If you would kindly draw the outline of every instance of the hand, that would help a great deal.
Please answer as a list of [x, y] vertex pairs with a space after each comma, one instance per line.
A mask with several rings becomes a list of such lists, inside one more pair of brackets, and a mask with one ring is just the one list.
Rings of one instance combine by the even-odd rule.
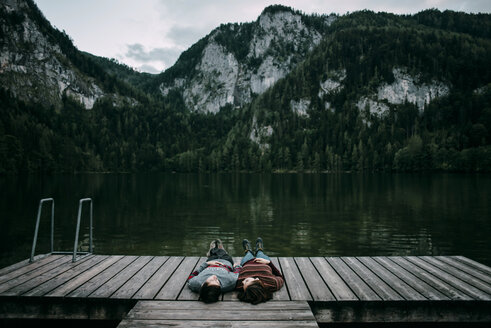
[[208, 266], [209, 264], [209, 266], [212, 265], [220, 265], [220, 262], [214, 260], [206, 262]]
[[270, 263], [270, 261], [262, 258], [255, 258], [254, 261], [255, 262], [257, 263], [268, 264]]

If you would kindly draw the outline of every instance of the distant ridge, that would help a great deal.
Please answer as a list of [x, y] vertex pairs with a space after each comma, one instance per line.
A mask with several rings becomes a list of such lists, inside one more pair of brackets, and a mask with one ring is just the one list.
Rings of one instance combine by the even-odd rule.
[[78, 50], [66, 34], [53, 28], [32, 0], [7, 0], [0, 5], [0, 109], [0, 174], [31, 172], [128, 172], [155, 171], [190, 172], [335, 172], [342, 171], [397, 172], [414, 171], [489, 172], [491, 168], [491, 15], [429, 10], [412, 15], [359, 11], [344, 15], [307, 15], [288, 7], [276, 5], [265, 8], [256, 21], [242, 24], [222, 24], [181, 54], [175, 65], [158, 75], [137, 72], [113, 59], [101, 58]]

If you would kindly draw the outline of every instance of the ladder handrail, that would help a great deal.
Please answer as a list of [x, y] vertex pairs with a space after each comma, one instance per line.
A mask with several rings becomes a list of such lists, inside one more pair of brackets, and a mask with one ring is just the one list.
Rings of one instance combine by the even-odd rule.
[[75, 233], [75, 237], [73, 255], [72, 262], [75, 262], [77, 253], [79, 234], [81, 217], [82, 211], [83, 203], [88, 202], [90, 202], [90, 213], [89, 234], [89, 252], [87, 253], [92, 253], [93, 247], [92, 233], [93, 215], [93, 202], [91, 198], [82, 198], [84, 199], [80, 199], [78, 212], [76, 229]]
[[43, 204], [50, 201], [52, 202], [51, 211], [51, 235], [50, 239], [51, 247], [51, 253], [53, 253], [54, 227], [54, 208], [55, 204], [53, 198], [45, 198], [40, 200], [38, 210], [35, 229], [33, 242], [32, 247], [31, 254], [29, 262], [32, 263], [34, 260], [35, 248], [36, 248], [38, 232], [39, 230], [39, 226]]

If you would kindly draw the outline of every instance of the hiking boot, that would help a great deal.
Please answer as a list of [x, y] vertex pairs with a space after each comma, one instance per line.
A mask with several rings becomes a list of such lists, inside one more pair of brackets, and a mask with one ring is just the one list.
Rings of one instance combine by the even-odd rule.
[[216, 239], [215, 242], [217, 246], [217, 248], [223, 249], [226, 253], [226, 249], [225, 251], [222, 241], [220, 239]]
[[242, 243], [243, 244], [244, 252], [245, 253], [247, 253], [247, 251], [251, 251], [252, 253], [252, 248], [250, 242], [246, 239], [244, 239]]
[[263, 251], [263, 241], [261, 237], [258, 237], [256, 241], [256, 255], [258, 251]]
[[210, 244], [209, 250], [206, 255], [208, 257], [212, 256], [211, 255], [211, 250], [215, 248], [218, 248], [218, 245], [217, 240], [213, 240]]

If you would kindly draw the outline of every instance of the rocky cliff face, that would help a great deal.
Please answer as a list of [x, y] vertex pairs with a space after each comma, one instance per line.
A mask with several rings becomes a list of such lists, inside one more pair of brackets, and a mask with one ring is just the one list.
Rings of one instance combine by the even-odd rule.
[[394, 68], [392, 72], [394, 76], [394, 82], [390, 84], [386, 83], [382, 84], [377, 90], [377, 94], [372, 95], [368, 97], [362, 97], [356, 105], [361, 111], [368, 105], [369, 111], [373, 114], [381, 115], [388, 112], [389, 108], [387, 104], [398, 105], [407, 102], [416, 105], [421, 113], [424, 107], [430, 103], [433, 99], [445, 96], [449, 94], [450, 88], [448, 84], [435, 80], [430, 83], [421, 83], [419, 76], [413, 76], [407, 73], [407, 69], [403, 68]]
[[[160, 84], [160, 90], [164, 96], [171, 90], [178, 90], [182, 95], [187, 105], [191, 110], [203, 112], [217, 112], [225, 105], [241, 106], [251, 101], [254, 96], [262, 93], [286, 75], [320, 42], [322, 35], [322, 30], [334, 21], [335, 16], [317, 17], [321, 21], [320, 28], [307, 23], [304, 16], [287, 8], [275, 11], [265, 10], [256, 22], [244, 24], [229, 24], [216, 29], [208, 37], [206, 45], [201, 53], [201, 57], [194, 69], [196, 73], [192, 76], [176, 78], [169, 82]], [[244, 44], [240, 44], [241, 49], [240, 56], [220, 41], [229, 36], [246, 34], [245, 30], [252, 31]]]
[[3, 0], [0, 9], [0, 83], [18, 98], [27, 101], [47, 105], [60, 106], [63, 95], [70, 96], [77, 100], [87, 109], [91, 109], [97, 99], [106, 94], [95, 80], [80, 72], [67, 57], [57, 43], [50, 39], [46, 26], [39, 26], [44, 22], [53, 30], [38, 10], [32, 3], [20, 0]]

